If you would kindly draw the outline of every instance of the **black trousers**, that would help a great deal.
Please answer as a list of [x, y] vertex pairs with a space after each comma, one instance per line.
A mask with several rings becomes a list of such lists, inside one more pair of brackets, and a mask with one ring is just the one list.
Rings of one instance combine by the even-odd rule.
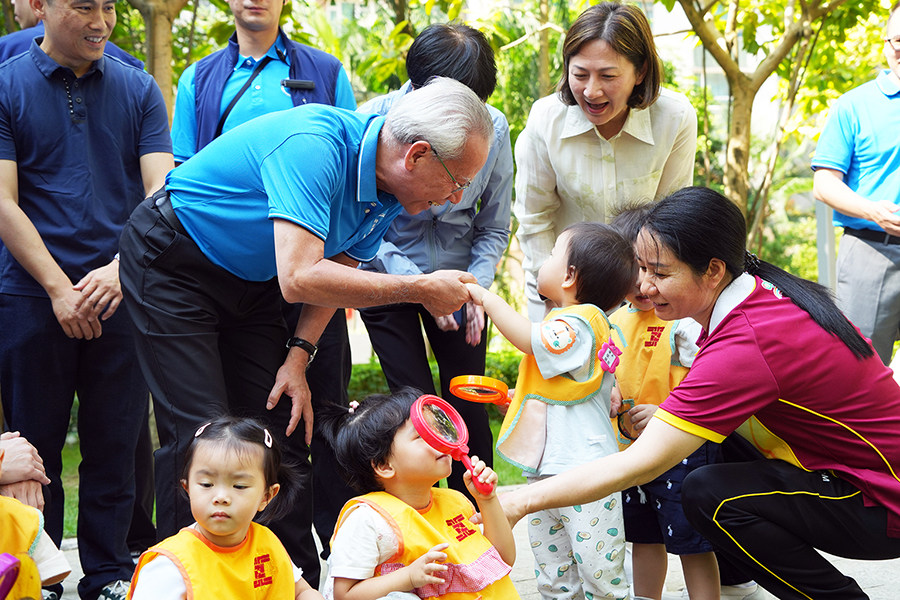
[[780, 460], [762, 460], [752, 462], [717, 464], [699, 468], [684, 479], [682, 500], [685, 512], [692, 525], [719, 550], [741, 565], [742, 569], [767, 590], [780, 599], [851, 600], [868, 598], [855, 581], [839, 572], [817, 549], [841, 557], [869, 560], [891, 559], [900, 556], [900, 540], [886, 535], [887, 511], [879, 506], [864, 506], [862, 494], [854, 486], [830, 473], [822, 471], [807, 472]]
[[[484, 330], [479, 345], [474, 347], [466, 344], [464, 327], [456, 331], [441, 331], [434, 319], [421, 304], [398, 304], [359, 310], [389, 386], [393, 390], [406, 386], [416, 387], [425, 393], [436, 394], [421, 330], [423, 326], [439, 368], [441, 391], [441, 397], [448, 401], [462, 416], [468, 429], [470, 454], [476, 455], [490, 466], [493, 465], [493, 441], [485, 405], [459, 399], [449, 393], [449, 381], [457, 375], [484, 375], [487, 325]], [[453, 470], [448, 480], [449, 487], [469, 495], [463, 482], [464, 465], [454, 460]]]
[[[311, 469], [311, 484], [305, 491], [303, 502], [312, 502], [313, 525], [322, 546], [322, 558], [327, 558], [330, 553], [329, 543], [340, 511], [346, 501], [358, 494], [343, 481], [333, 450], [320, 433], [317, 426], [318, 421], [315, 416], [322, 407], [329, 404], [336, 404], [346, 409], [349, 403], [348, 390], [352, 364], [346, 317], [344, 310], [338, 309], [317, 342], [318, 350], [317, 355], [307, 372], [307, 380], [310, 390], [314, 412], [314, 430], [310, 451], [312, 460]], [[282, 304], [289, 331], [293, 331], [302, 311], [302, 305]]]
[[[258, 283], [244, 280], [211, 263], [190, 238], [174, 230], [148, 198], [137, 207], [123, 230], [120, 246], [120, 275], [125, 301], [137, 331], [138, 360], [152, 393], [161, 448], [155, 453], [158, 533], [163, 539], [193, 521], [186, 497], [180, 489], [184, 452], [199, 425], [222, 414], [253, 417], [263, 422], [283, 446], [285, 458], [295, 463], [308, 462], [308, 449], [303, 438], [303, 423], [288, 439], [285, 434], [291, 407], [290, 398], [283, 396], [274, 410], [266, 411], [266, 401], [278, 370], [285, 358], [288, 333], [281, 311], [281, 295], [276, 279]], [[311, 530], [311, 502], [295, 502], [289, 515], [270, 525], [311, 584], [317, 585], [320, 567]]]

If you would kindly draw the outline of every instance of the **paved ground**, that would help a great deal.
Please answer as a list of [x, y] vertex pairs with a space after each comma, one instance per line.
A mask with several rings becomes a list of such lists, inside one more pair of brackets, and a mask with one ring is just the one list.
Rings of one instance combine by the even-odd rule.
[[[856, 579], [873, 600], [897, 600], [900, 596], [900, 559], [885, 561], [857, 561], [833, 557], [829, 557], [844, 573]], [[523, 521], [515, 527], [514, 532], [517, 542], [517, 558], [511, 576], [523, 600], [541, 600], [536, 588], [530, 548]], [[64, 540], [63, 548], [74, 572], [66, 579], [63, 600], [78, 600], [76, 585], [81, 575], [76, 546], [74, 540]], [[678, 559], [670, 556], [669, 569], [664, 600], [679, 598], [683, 583]], [[774, 598], [765, 593], [764, 598]]]

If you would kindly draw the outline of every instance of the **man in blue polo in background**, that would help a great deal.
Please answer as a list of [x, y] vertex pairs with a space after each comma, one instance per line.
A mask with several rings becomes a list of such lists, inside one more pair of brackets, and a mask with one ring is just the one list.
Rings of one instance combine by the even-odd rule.
[[[128, 546], [133, 556], [136, 556], [157, 542], [155, 526], [153, 521], [154, 507], [154, 491], [152, 457], [152, 445], [148, 423], [141, 428], [135, 463], [136, 498], [134, 515], [128, 537]], [[21, 28], [0, 38], [0, 64], [11, 57], [28, 51], [34, 39], [43, 38], [45, 31], [43, 21], [34, 13], [28, 0], [12, 0], [15, 20]], [[117, 58], [126, 64], [144, 70], [143, 62], [129, 54], [108, 40], [103, 50], [105, 55]]]
[[356, 104], [347, 74], [338, 60], [329, 54], [290, 40], [278, 25], [284, 0], [228, 0], [235, 19], [235, 30], [226, 47], [189, 66], [179, 79], [172, 130], [173, 148], [176, 164], [185, 161], [222, 133], [257, 116], [307, 103], [319, 103], [355, 110]]

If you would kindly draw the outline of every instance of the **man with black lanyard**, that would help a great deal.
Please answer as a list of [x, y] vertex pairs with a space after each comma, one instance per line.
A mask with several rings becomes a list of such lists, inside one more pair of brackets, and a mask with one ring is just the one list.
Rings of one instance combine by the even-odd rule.
[[340, 62], [329, 54], [290, 40], [278, 26], [283, 0], [230, 0], [229, 4], [235, 17], [235, 33], [229, 40], [227, 47], [204, 58], [186, 68], [179, 81], [172, 130], [173, 148], [176, 164], [184, 162], [220, 134], [257, 116], [307, 103], [319, 103], [355, 110], [356, 104], [348, 77]]
[[[355, 111], [356, 103], [347, 75], [340, 62], [329, 54], [290, 40], [279, 27], [283, 0], [228, 0], [235, 19], [235, 33], [229, 40], [227, 47], [204, 58], [186, 69], [179, 80], [172, 131], [173, 147], [176, 164], [184, 162], [222, 133], [261, 115], [309, 103], [321, 103]], [[339, 401], [346, 396], [346, 383], [350, 375], [350, 348], [343, 311], [338, 311], [318, 342], [320, 359], [309, 370], [309, 384], [315, 401]], [[313, 496], [309, 489], [309, 462], [301, 466], [306, 473], [303, 492], [298, 497], [291, 515], [284, 519], [278, 535], [311, 586], [317, 587], [320, 569], [311, 532]], [[289, 331], [295, 327], [300, 307], [285, 304]], [[174, 491], [158, 486], [157, 495], [161, 510]], [[303, 445], [302, 454], [307, 454], [303, 436], [289, 437], [291, 443]], [[164, 531], [162, 522], [160, 536], [173, 534], [178, 530]]]

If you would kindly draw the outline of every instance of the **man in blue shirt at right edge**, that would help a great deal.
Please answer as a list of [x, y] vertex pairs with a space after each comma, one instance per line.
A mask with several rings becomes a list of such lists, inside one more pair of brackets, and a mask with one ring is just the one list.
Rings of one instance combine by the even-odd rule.
[[846, 93], [836, 101], [818, 143], [813, 161], [815, 198], [834, 208], [834, 225], [844, 227], [837, 260], [837, 302], [846, 315], [872, 343], [882, 360], [889, 363], [900, 325], [900, 215], [900, 117], [900, 2], [896, 2], [890, 11], [885, 38], [882, 42], [889, 69], [881, 72], [876, 78]]

